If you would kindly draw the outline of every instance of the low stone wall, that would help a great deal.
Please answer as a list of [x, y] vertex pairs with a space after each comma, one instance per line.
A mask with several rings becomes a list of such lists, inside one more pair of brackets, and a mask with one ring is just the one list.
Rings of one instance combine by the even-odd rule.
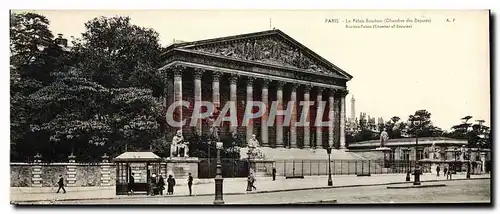
[[16, 187], [27, 187], [31, 186], [32, 182], [31, 177], [32, 179], [31, 169], [32, 171], [31, 166], [25, 164], [21, 165], [12, 165], [11, 163], [11, 176], [10, 178], [11, 186]]
[[[59, 179], [59, 175], [62, 175], [67, 186], [76, 186], [80, 187], [91, 186], [106, 186], [103, 177], [104, 171], [102, 166], [107, 165], [109, 170], [109, 186], [115, 184], [115, 169], [114, 164], [108, 163], [91, 164], [89, 163], [49, 163], [51, 164], [43, 163], [10, 163], [11, 175], [11, 187], [56, 187]], [[70, 185], [71, 182], [68, 181], [69, 173], [71, 167], [75, 168], [74, 172], [76, 177], [74, 184]], [[40, 170], [39, 175], [39, 179], [37, 179], [38, 174], [32, 172]], [[40, 181], [41, 185], [36, 181]]]

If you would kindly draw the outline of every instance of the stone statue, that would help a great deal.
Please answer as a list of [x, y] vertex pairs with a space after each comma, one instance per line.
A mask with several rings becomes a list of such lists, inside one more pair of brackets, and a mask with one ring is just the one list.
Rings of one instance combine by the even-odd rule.
[[257, 139], [255, 134], [253, 134], [251, 139], [249, 139], [247, 143], [248, 151], [249, 158], [252, 159], [258, 158], [260, 159], [264, 158], [264, 156], [260, 150], [259, 147], [259, 143]]
[[429, 156], [428, 158], [432, 160], [435, 159], [436, 153], [435, 143], [433, 143], [429, 149]]
[[438, 160], [442, 159], [441, 158], [441, 149], [436, 149], [434, 154], [434, 158]]
[[219, 128], [216, 123], [217, 117], [218, 117], [220, 112], [218, 108], [216, 108], [212, 113], [209, 118], [210, 126], [210, 140], [217, 142], [219, 141]]
[[466, 148], [465, 147], [467, 146], [463, 145], [460, 150], [460, 160], [463, 161], [465, 160]]
[[256, 140], [256, 136], [257, 135], [253, 134], [251, 139], [248, 142], [248, 147], [251, 148], [255, 148], [259, 147], [259, 143], [257, 139]]
[[383, 147], [385, 146], [385, 141], [386, 143], [389, 139], [388, 133], [386, 132], [386, 128], [383, 128], [385, 129], [381, 132], [380, 137], [380, 146]]
[[[177, 149], [179, 152], [177, 153], [177, 157], [189, 157], [188, 152], [189, 154], [189, 142], [185, 141], [182, 142], [177, 145], [178, 146]], [[184, 153], [181, 155], [180, 153], [181, 149], [182, 149]]]
[[182, 131], [180, 130], [179, 129], [174, 137], [173, 137], [170, 149], [170, 157], [174, 157], [176, 153], [178, 156], [178, 146], [182, 141], [183, 143], [184, 139], [182, 135]]

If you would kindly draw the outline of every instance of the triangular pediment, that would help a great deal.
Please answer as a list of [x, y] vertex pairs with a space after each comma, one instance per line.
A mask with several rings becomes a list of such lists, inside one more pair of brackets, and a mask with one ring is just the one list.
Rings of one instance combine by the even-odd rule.
[[341, 78], [349, 79], [353, 78], [347, 73], [320, 56], [279, 30], [271, 30], [262, 32], [219, 38], [179, 44], [174, 48], [182, 49], [186, 49], [191, 51], [221, 56], [243, 60], [258, 62], [268, 64], [301, 69], [316, 73], [320, 73], [327, 74]]

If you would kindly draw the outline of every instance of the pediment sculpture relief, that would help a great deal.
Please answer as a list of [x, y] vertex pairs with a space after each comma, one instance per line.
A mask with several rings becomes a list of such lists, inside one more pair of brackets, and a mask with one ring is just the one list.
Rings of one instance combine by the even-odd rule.
[[300, 50], [289, 45], [275, 38], [265, 38], [265, 39], [238, 41], [230, 43], [221, 44], [217, 44], [213, 46], [202, 46], [194, 47], [193, 50], [197, 51], [210, 53], [230, 57], [249, 60], [295, 67], [308, 70], [308, 71], [320, 73], [332, 73], [322, 66], [316, 64], [308, 57], [303, 54]]

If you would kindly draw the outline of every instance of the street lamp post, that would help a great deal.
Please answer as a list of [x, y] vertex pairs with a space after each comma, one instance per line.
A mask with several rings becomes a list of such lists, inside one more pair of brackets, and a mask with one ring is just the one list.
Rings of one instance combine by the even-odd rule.
[[471, 150], [469, 147], [467, 151], [468, 153], [468, 159], [467, 164], [468, 162], [467, 169], [466, 178], [469, 179], [470, 179], [471, 162]]
[[415, 149], [415, 164], [414, 177], [414, 181], [413, 185], [420, 185], [420, 178], [421, 170], [419, 162], [419, 156], [418, 149], [419, 151], [418, 144], [418, 132], [421, 124], [420, 117], [419, 120], [415, 121], [416, 125], [418, 126], [416, 129], [415, 136], [416, 140]]
[[223, 146], [223, 144], [222, 142], [218, 142], [216, 143], [217, 149], [217, 167], [215, 181], [215, 199], [213, 203], [216, 205], [219, 205], [224, 204], [223, 195], [223, 185], [222, 168], [221, 163], [220, 152]]
[[410, 158], [410, 148], [406, 148], [408, 149], [406, 150], [408, 155], [407, 161], [406, 172], [406, 181], [410, 181], [411, 180], [410, 175], [411, 166], [410, 163], [411, 165]]
[[331, 147], [327, 147], [326, 150], [327, 150], [328, 158], [328, 170], [329, 168], [328, 177], [328, 186], [333, 186], [333, 183], [331, 173], [331, 165], [330, 167], [331, 160], [330, 162], [331, 150], [332, 148]]

